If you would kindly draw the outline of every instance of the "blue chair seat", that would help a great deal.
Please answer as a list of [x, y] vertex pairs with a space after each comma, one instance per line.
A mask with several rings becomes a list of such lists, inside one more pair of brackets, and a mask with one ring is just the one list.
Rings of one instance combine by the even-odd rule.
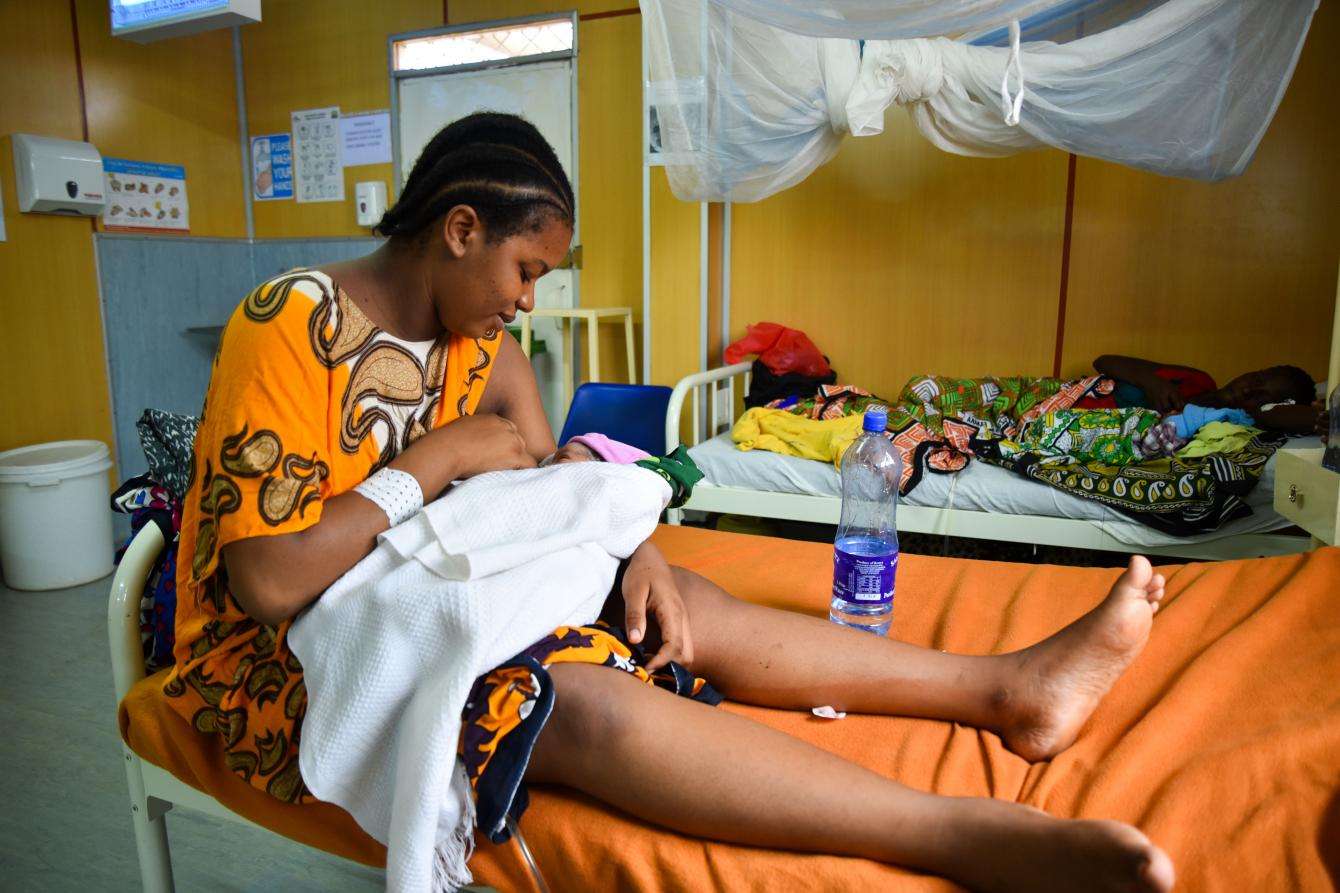
[[596, 432], [659, 456], [665, 453], [665, 417], [672, 391], [671, 387], [612, 383], [583, 383], [576, 390], [559, 439], [560, 445], [577, 435]]

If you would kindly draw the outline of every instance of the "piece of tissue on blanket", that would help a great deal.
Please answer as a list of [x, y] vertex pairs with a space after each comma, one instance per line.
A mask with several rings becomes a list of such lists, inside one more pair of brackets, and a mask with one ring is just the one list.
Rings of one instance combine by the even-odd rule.
[[474, 838], [473, 801], [457, 760], [462, 710], [474, 680], [561, 626], [593, 623], [612, 586], [618, 565], [651, 535], [672, 492], [660, 475], [635, 466], [585, 463], [478, 476], [465, 482], [381, 539], [376, 549], [328, 589], [290, 628], [288, 642], [304, 669], [308, 700], [299, 757], [301, 775], [314, 796], [346, 809], [370, 835], [387, 845], [387, 887], [395, 892], [452, 889], [471, 880], [466, 863]]

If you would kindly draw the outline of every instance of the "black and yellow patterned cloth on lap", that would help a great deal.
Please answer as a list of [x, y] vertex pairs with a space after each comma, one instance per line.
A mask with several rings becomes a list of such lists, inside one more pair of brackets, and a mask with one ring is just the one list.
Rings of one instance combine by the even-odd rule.
[[506, 842], [511, 835], [506, 823], [508, 814], [518, 821], [528, 806], [528, 794], [523, 778], [535, 743], [552, 711], [555, 695], [547, 667], [557, 663], [586, 663], [621, 670], [647, 684], [711, 705], [719, 704], [723, 697], [703, 679], [694, 676], [682, 665], [672, 662], [652, 675], [643, 668], [647, 658], [642, 648], [628, 642], [623, 630], [598, 620], [593, 626], [560, 627], [550, 635], [478, 679], [472, 689], [462, 714], [463, 728], [459, 749], [476, 801], [477, 826], [495, 844]]

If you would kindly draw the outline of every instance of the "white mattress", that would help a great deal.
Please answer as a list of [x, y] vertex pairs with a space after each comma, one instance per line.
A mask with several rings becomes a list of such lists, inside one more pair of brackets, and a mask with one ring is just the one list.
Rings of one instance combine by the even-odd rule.
[[[1275, 458], [1271, 458], [1257, 485], [1246, 500], [1254, 512], [1213, 532], [1189, 537], [1172, 537], [1132, 520], [1100, 502], [1086, 500], [986, 463], [972, 460], [964, 471], [949, 475], [925, 473], [916, 488], [904, 500], [904, 504], [938, 508], [946, 507], [1003, 514], [1032, 515], [1096, 521], [1106, 533], [1135, 547], [1205, 541], [1247, 533], [1273, 531], [1291, 525], [1272, 509]], [[736, 449], [728, 432], [692, 448], [689, 453], [703, 472], [707, 483], [744, 489], [815, 496], [840, 497], [840, 479], [833, 465], [759, 450], [746, 452]], [[1318, 437], [1291, 440], [1291, 449], [1320, 446]]]

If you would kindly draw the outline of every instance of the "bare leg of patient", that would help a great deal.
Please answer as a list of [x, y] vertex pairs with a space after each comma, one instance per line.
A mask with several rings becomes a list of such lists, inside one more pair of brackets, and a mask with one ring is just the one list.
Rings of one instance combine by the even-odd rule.
[[1100, 606], [1051, 637], [1022, 651], [996, 656], [968, 656], [948, 654], [845, 628], [823, 619], [744, 603], [697, 574], [675, 568], [677, 583], [688, 608], [695, 655], [692, 668], [731, 700], [758, 705], [807, 710], [826, 703], [840, 710], [949, 720], [997, 731], [1011, 750], [1033, 761], [1047, 759], [1071, 744], [1097, 703], [1144, 646], [1165, 583], [1144, 558], [1136, 556]]
[[573, 787], [650, 822], [698, 836], [750, 845], [867, 857], [947, 876], [972, 888], [984, 890], [1168, 891], [1174, 882], [1171, 861], [1136, 829], [1116, 822], [1059, 820], [1025, 806], [987, 799], [941, 797], [917, 792], [763, 725], [645, 685], [624, 674], [589, 665], [563, 664], [550, 668], [556, 691], [555, 710], [539, 739], [526, 777], [533, 782], [551, 782]]
[[[1136, 829], [1118, 822], [1061, 820], [1024, 806], [987, 799], [942, 797], [920, 793], [747, 719], [668, 694], [597, 666], [561, 665], [550, 668], [556, 688], [555, 712], [537, 744], [528, 779], [569, 785], [651, 822], [707, 838], [771, 847], [865, 856], [947, 876], [973, 888], [989, 890], [1170, 890], [1174, 872], [1169, 858]], [[742, 603], [701, 577], [678, 570], [678, 582], [689, 609], [695, 649], [694, 668], [733, 700], [800, 709], [827, 703], [851, 710], [948, 719], [999, 730], [1016, 753], [1044, 759], [1068, 744], [1107, 689], [1144, 645], [1164, 584], [1143, 559], [1135, 559], [1101, 606], [1054, 636], [1022, 652], [988, 658], [949, 655], [838, 627], [826, 621]]]

